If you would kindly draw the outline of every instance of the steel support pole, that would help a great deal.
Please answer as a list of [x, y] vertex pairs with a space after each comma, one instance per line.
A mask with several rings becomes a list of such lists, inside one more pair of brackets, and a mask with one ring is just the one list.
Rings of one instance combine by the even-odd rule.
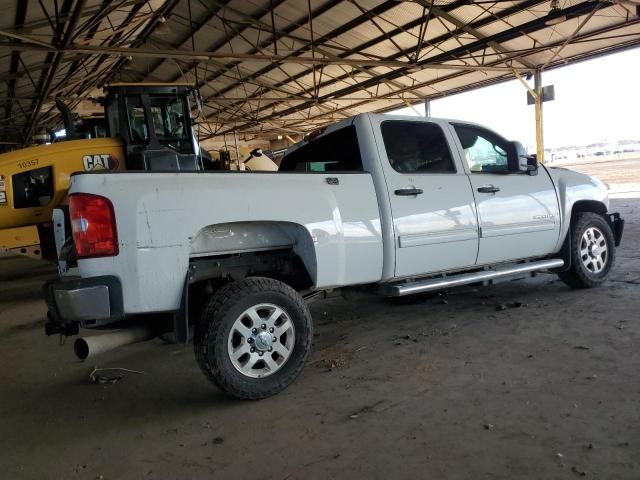
[[239, 150], [238, 139], [237, 130], [234, 130], [234, 137], [236, 153], [237, 170], [239, 171], [241, 170], [240, 163], [241, 165], [240, 158], [240, 154]]
[[541, 70], [536, 70], [534, 74], [534, 88], [536, 95], [534, 96], [535, 104], [536, 141], [537, 151], [537, 159], [539, 163], [544, 164], [544, 146], [543, 123], [543, 102]]
[[424, 101], [425, 117], [431, 117], [430, 99], [425, 99]]
[[296, 144], [297, 142], [289, 135], [285, 135], [285, 137], [291, 144], [292, 145]]

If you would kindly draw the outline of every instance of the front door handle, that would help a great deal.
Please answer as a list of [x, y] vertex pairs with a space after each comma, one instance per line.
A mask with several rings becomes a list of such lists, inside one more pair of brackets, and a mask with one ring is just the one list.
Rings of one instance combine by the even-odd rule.
[[407, 188], [397, 189], [393, 192], [397, 195], [402, 196], [413, 196], [418, 195], [423, 193], [423, 190], [418, 188], [412, 187]]
[[496, 187], [493, 185], [487, 185], [476, 188], [478, 189], [476, 190], [481, 193], [495, 193], [500, 191], [500, 188]]

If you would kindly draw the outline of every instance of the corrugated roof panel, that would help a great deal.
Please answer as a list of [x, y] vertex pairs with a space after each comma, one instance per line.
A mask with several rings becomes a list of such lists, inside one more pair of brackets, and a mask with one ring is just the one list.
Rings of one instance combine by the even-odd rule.
[[[640, 44], [640, 22], [622, 6], [576, 0], [560, 1], [560, 8], [578, 12], [579, 16], [552, 26], [534, 21], [549, 14], [550, 2], [540, 2], [527, 9], [517, 9], [521, 2], [509, 1], [470, 4], [437, 0], [436, 7], [450, 12], [444, 20], [430, 17], [419, 60], [427, 65], [422, 70], [397, 66], [332, 64], [316, 67], [319, 96], [328, 102], [302, 108], [303, 102], [251, 101], [235, 114], [231, 113], [240, 105], [228, 100], [210, 109], [219, 121], [218, 131], [235, 127], [252, 131], [268, 131], [288, 125], [303, 130], [352, 112], [386, 109], [391, 105], [402, 105], [407, 98], [438, 96], [493, 82], [504, 77], [506, 72], [427, 68], [430, 61], [456, 66], [463, 62], [473, 65], [483, 62], [499, 66], [503, 50], [519, 53], [529, 65], [541, 66], [553, 56], [555, 49], [535, 51], [530, 49], [551, 44], [562, 45], [593, 7], [600, 8], [580, 33], [579, 37], [601, 29], [608, 31], [598, 41], [570, 44], [553, 60], [555, 64], [610, 50], [620, 45]], [[266, 98], [310, 96], [314, 81], [310, 64], [288, 63], [286, 56], [294, 55], [311, 56], [307, 2], [299, 0], [273, 0], [278, 55], [286, 57], [278, 64], [247, 58], [200, 62], [196, 71], [191, 58], [156, 58], [136, 56], [129, 62], [121, 55], [106, 56], [68, 53], [52, 80], [50, 95], [39, 118], [40, 127], [58, 122], [54, 112], [48, 113], [54, 93], [72, 98], [85, 96], [106, 81], [115, 79], [157, 81], [199, 80], [204, 97], [222, 95], [228, 99], [255, 96]], [[355, 3], [330, 0], [311, 0], [312, 12], [324, 11], [313, 19], [314, 41], [317, 56], [342, 56], [352, 61], [369, 58], [396, 59], [408, 65], [417, 46], [425, 9], [419, 2], [385, 2], [381, 0], [359, 0]], [[187, 2], [172, 3], [162, 0], [117, 4], [107, 17], [96, 17], [103, 7], [102, 0], [88, 0], [78, 26], [85, 29], [74, 40], [80, 45], [125, 47], [131, 45], [153, 49], [191, 51], [191, 25]], [[258, 55], [275, 53], [269, 7], [271, 0], [230, 0], [225, 6], [212, 2], [192, 2], [195, 49], [220, 53]], [[20, 64], [17, 74], [10, 72], [12, 54], [4, 50], [0, 67], [0, 118], [0, 137], [21, 136], [38, 92]], [[36, 0], [28, 0], [26, 25], [19, 33], [46, 44], [52, 41], [51, 28]], [[24, 51], [20, 55], [35, 82], [42, 83], [54, 53], [43, 51]], [[17, 4], [5, 1], [0, 7], [4, 31], [13, 31]], [[478, 31], [482, 37], [504, 34], [500, 48], [482, 44], [473, 30]], [[25, 99], [25, 115], [6, 98], [10, 85], [17, 97]], [[160, 12], [166, 15], [166, 23], [150, 25]], [[519, 26], [533, 22], [529, 33], [524, 34]], [[53, 2], [44, 0], [43, 5], [53, 13]], [[91, 19], [97, 20], [91, 34], [88, 28]], [[289, 110], [295, 112], [282, 117], [278, 112]], [[472, 31], [460, 28], [460, 24], [471, 26]], [[381, 12], [372, 22], [371, 12]], [[389, 98], [368, 101], [385, 94]], [[255, 118], [263, 120], [257, 128], [255, 122]], [[617, 39], [616, 34], [631, 35]], [[358, 51], [363, 43], [369, 47]]]
[[425, 8], [416, 2], [397, 2], [397, 6], [382, 14], [377, 21], [382, 27], [386, 27], [395, 28], [406, 24], [418, 18], [424, 18]]
[[457, 8], [450, 12], [447, 13], [458, 20], [462, 23], [466, 25], [491, 16], [492, 13], [496, 13], [506, 7], [499, 2], [490, 12], [485, 8], [481, 8], [484, 6], [466, 5], [463, 7]]
[[[313, 26], [314, 36], [317, 38], [325, 35], [337, 28], [345, 24], [362, 13], [357, 7], [350, 2], [342, 2], [313, 19]], [[306, 14], [307, 12], [306, 5], [305, 3], [303, 8], [297, 10], [301, 10]], [[313, 10], [315, 5], [311, 5]]]

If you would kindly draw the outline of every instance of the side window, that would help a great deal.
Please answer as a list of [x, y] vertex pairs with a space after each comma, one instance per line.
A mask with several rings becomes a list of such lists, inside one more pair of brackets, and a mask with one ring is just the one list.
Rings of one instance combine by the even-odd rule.
[[464, 150], [465, 159], [469, 168], [472, 173], [504, 173], [509, 171], [507, 156], [507, 141], [488, 131], [477, 127], [465, 125], [453, 125]]
[[279, 171], [321, 172], [338, 171], [363, 171], [362, 163], [356, 131], [354, 126], [348, 126], [319, 138], [311, 141], [307, 144], [297, 149], [283, 158]]
[[121, 137], [120, 122], [120, 116], [118, 110], [118, 99], [116, 98], [107, 106], [106, 110], [109, 128], [109, 132], [111, 137]]
[[133, 142], [138, 143], [147, 143], [149, 139], [149, 134], [143, 105], [139, 97], [126, 97], [126, 103], [129, 126], [129, 135]]
[[382, 122], [381, 129], [387, 155], [392, 168], [401, 173], [454, 173], [455, 169], [449, 147], [443, 132], [439, 126], [434, 123], [390, 120]]
[[151, 105], [150, 108], [151, 116], [153, 123], [154, 129], [156, 136], [161, 137], [167, 136], [169, 131], [168, 126], [164, 124], [165, 117], [160, 106], [156, 105]]

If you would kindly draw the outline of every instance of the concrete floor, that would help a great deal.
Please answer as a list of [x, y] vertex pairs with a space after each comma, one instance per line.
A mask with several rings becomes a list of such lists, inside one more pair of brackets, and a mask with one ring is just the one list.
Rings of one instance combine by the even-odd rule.
[[[57, 346], [58, 339], [43, 336], [44, 310], [39, 291], [42, 280], [55, 274], [50, 267], [34, 261], [8, 257], [0, 258], [0, 479], [193, 479], [206, 478], [311, 479], [321, 478], [548, 479], [562, 478], [639, 479], [640, 471], [640, 192], [629, 186], [640, 179], [640, 161], [623, 166], [631, 173], [611, 184], [612, 190], [620, 192], [612, 204], [628, 221], [614, 274], [602, 288], [585, 291], [569, 290], [551, 274], [483, 289], [457, 289], [444, 296], [421, 297], [397, 303], [371, 297], [350, 301], [335, 299], [312, 306], [316, 329], [314, 349], [307, 367], [295, 385], [272, 399], [250, 403], [228, 400], [206, 381], [197, 368], [191, 346], [168, 346], [157, 340], [124, 348], [83, 364], [73, 359], [71, 345]], [[92, 367], [124, 367], [142, 371], [105, 386], [87, 381]], [[498, 309], [517, 300], [523, 306]], [[608, 174], [598, 166], [604, 181]]]

